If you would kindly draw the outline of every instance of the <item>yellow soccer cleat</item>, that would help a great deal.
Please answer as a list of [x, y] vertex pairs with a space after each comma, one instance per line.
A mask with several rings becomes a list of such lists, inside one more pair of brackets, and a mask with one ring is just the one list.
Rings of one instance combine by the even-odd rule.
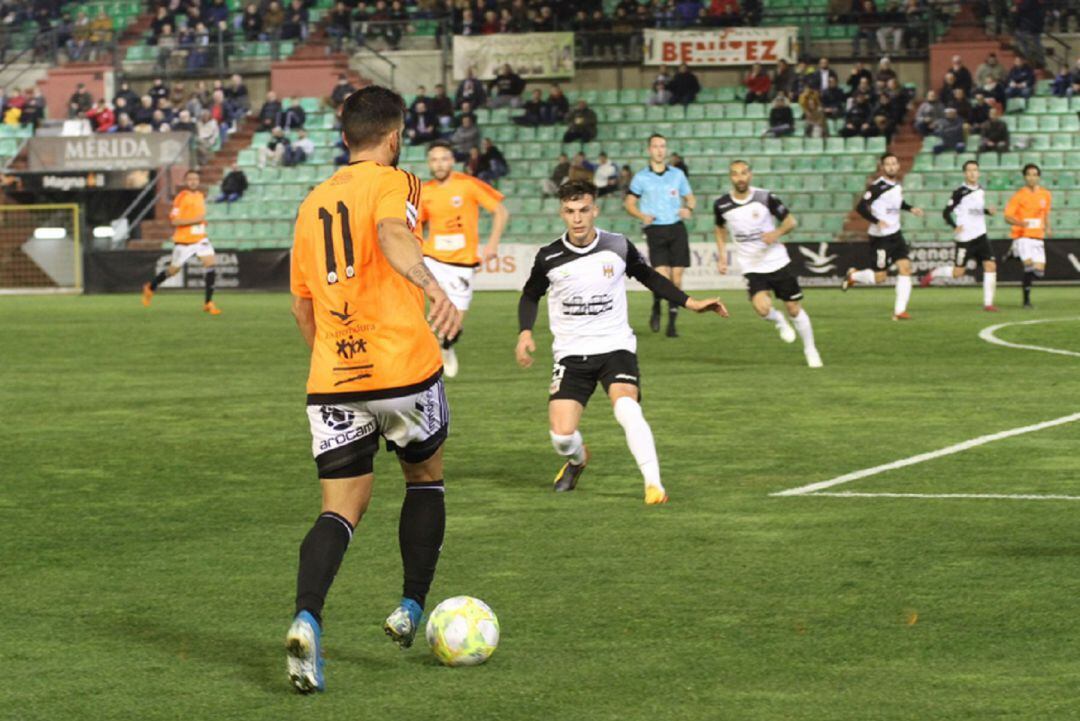
[[204, 303], [203, 310], [212, 315], [220, 315], [222, 311], [211, 301]]
[[575, 489], [580, 477], [588, 463], [590, 456], [587, 446], [584, 446], [585, 460], [580, 464], [574, 464], [568, 461], [562, 467], [555, 478], [553, 488], [555, 492], [567, 492]]
[[664, 489], [656, 486], [648, 485], [645, 489], [645, 499], [644, 501], [646, 505], [653, 505], [664, 504], [668, 502], [669, 498]]

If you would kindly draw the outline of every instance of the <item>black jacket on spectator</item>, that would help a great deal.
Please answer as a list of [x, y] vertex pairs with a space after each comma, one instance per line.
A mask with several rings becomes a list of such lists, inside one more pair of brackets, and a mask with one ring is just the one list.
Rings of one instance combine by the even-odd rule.
[[790, 105], [782, 106], [778, 106], [771, 108], [769, 115], [769, 124], [770, 128], [774, 128], [785, 125], [794, 128], [794, 116], [793, 111]]
[[491, 86], [493, 90], [497, 90], [499, 96], [508, 96], [512, 97], [521, 95], [525, 88], [525, 81], [517, 74], [512, 72], [507, 74], [499, 74], [492, 82]]
[[282, 111], [282, 105], [279, 100], [265, 102], [262, 107], [259, 113], [259, 119], [261, 128], [266, 129], [270, 129], [280, 124], [280, 118]]
[[486, 92], [481, 81], [474, 79], [467, 79], [462, 81], [457, 90], [455, 97], [455, 105], [460, 108], [463, 102], [470, 102], [473, 108], [478, 108], [483, 106], [486, 102]]
[[1046, 0], [1019, 0], [1016, 6], [1015, 15], [1015, 30], [1035, 34], [1040, 34], [1044, 32], [1046, 11]]
[[563, 120], [569, 112], [570, 108], [568, 99], [564, 94], [556, 96], [550, 94], [545, 102], [548, 106], [554, 109], [557, 120]]
[[243, 194], [248, 187], [248, 181], [245, 174], [239, 170], [228, 172], [222, 181], [221, 186], [221, 191], [227, 195], [234, 193]]
[[675, 73], [668, 84], [667, 89], [671, 92], [672, 98], [672, 104], [686, 104], [694, 102], [698, 93], [700, 92], [701, 87], [696, 75], [689, 71], [684, 73]]

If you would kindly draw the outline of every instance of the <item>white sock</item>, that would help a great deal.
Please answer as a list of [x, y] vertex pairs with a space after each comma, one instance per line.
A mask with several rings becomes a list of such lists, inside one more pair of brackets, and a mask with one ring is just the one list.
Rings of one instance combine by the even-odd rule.
[[910, 275], [898, 275], [896, 282], [896, 298], [894, 308], [894, 314], [898, 315], [906, 311], [912, 290], [912, 279]]
[[861, 270], [858, 270], [851, 274], [851, 279], [860, 284], [873, 285], [876, 283], [876, 279], [875, 272], [871, 269], [865, 269]]
[[935, 279], [951, 279], [953, 276], [953, 268], [949, 266], [943, 266], [933, 269], [931, 277]]
[[646, 486], [652, 486], [663, 490], [654, 439], [649, 425], [644, 417], [639, 403], [628, 397], [621, 397], [614, 403], [614, 415], [625, 432], [627, 444], [643, 476]]
[[798, 313], [800, 314], [791, 319], [796, 330], [803, 342], [804, 347], [804, 351], [815, 350], [815, 342], [811, 322], [804, 308]]
[[984, 272], [983, 286], [984, 306], [992, 306], [996, 287], [996, 282], [997, 276], [996, 272]]
[[782, 313], [775, 308], [770, 308], [769, 313], [763, 317], [763, 320], [773, 323], [778, 329], [782, 328], [788, 325], [788, 322]]
[[562, 456], [567, 457], [570, 462], [579, 465], [584, 462], [585, 458], [584, 446], [582, 437], [579, 431], [575, 431], [572, 435], [560, 435], [550, 431], [552, 443], [557, 453]]

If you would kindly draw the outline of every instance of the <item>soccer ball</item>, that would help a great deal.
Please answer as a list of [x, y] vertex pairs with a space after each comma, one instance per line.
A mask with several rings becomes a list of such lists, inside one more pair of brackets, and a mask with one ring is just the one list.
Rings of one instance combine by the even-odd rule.
[[457, 596], [445, 600], [438, 604], [430, 614], [426, 628], [426, 638], [436, 658], [446, 666], [467, 666], [480, 664], [487, 660], [498, 646], [500, 635], [499, 622], [491, 608], [479, 599], [467, 596]]

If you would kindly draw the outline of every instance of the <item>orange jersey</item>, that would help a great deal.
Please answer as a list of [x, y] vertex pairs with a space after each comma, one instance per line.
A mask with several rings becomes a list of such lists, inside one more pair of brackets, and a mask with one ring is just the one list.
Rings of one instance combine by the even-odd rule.
[[177, 244], [192, 244], [200, 242], [207, 237], [205, 218], [206, 211], [205, 198], [202, 192], [184, 189], [175, 197], [170, 213], [170, 220], [190, 220], [198, 218], [203, 218], [202, 222], [192, 225], [176, 226], [173, 235], [173, 242]]
[[421, 290], [394, 270], [380, 249], [376, 225], [384, 219], [400, 219], [415, 231], [421, 192], [420, 179], [402, 170], [366, 160], [345, 166], [310, 192], [298, 211], [291, 260], [291, 290], [294, 295], [313, 300], [316, 332], [307, 385], [308, 404], [367, 400], [399, 396], [422, 391], [438, 380], [442, 367], [440, 347], [425, 319], [425, 300]]
[[488, 184], [471, 176], [453, 171], [444, 183], [433, 180], [424, 183], [420, 219], [420, 223], [427, 225], [423, 246], [424, 255], [447, 264], [470, 267], [479, 266], [479, 206], [491, 212], [503, 201], [504, 195]]
[[1024, 227], [1011, 225], [1011, 238], [1018, 238], [1023, 237], [1041, 239], [1045, 239], [1048, 218], [1051, 207], [1052, 196], [1049, 190], [1041, 187], [1032, 190], [1026, 186], [1016, 192], [1008, 202], [1004, 210], [1004, 214], [1025, 223]]

